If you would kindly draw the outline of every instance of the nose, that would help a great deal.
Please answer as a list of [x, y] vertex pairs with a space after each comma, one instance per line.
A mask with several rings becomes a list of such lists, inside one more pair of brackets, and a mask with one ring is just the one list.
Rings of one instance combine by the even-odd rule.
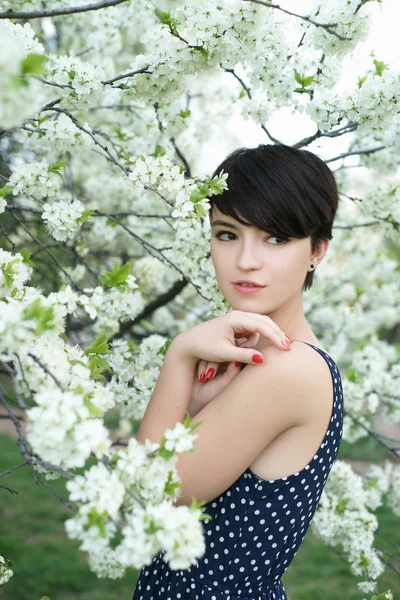
[[255, 270], [262, 268], [261, 250], [258, 243], [256, 241], [249, 239], [242, 241], [238, 246], [238, 252], [236, 261], [238, 270], [246, 271]]

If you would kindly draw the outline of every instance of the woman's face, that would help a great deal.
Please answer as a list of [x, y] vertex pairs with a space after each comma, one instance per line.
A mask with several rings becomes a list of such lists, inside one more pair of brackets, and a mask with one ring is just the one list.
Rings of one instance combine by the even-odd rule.
[[[287, 305], [291, 305], [301, 299], [304, 280], [311, 264], [320, 262], [311, 252], [311, 238], [299, 239], [290, 237], [288, 242], [281, 238], [277, 238], [254, 226], [245, 226], [233, 218], [222, 213], [213, 205], [211, 228], [211, 255], [219, 287], [224, 297], [234, 309], [268, 315]], [[249, 280], [264, 286], [260, 288], [247, 288], [234, 285], [238, 280]], [[246, 290], [256, 289], [252, 294]], [[324, 246], [326, 252], [328, 241]]]

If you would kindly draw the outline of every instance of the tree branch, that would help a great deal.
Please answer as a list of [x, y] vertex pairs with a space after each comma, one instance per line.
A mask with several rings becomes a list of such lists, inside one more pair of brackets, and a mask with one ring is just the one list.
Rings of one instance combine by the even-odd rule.
[[299, 18], [308, 22], [318, 27], [324, 28], [327, 32], [336, 36], [342, 40], [350, 40], [354, 39], [343, 36], [330, 28], [335, 27], [339, 24], [337, 23], [333, 23], [323, 24], [313, 20], [309, 17], [300, 15], [296, 13], [291, 12], [283, 8], [278, 5], [267, 2], [263, 0], [243, 0], [256, 3], [270, 8], [274, 8], [280, 10], [285, 13]]
[[9, 11], [0, 13], [0, 19], [30, 19], [59, 16], [91, 11], [118, 5], [128, 1], [126, 0], [104, 0], [101, 2], [94, 3], [87, 5], [61, 8], [57, 9], [37, 11], [32, 11], [28, 12], [24, 11]]

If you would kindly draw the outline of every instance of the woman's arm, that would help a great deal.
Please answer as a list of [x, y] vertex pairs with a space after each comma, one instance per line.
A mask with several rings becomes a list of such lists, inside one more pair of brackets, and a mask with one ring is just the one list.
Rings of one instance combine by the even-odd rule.
[[165, 431], [174, 426], [178, 422], [183, 422], [189, 406], [192, 390], [194, 374], [198, 360], [181, 351], [179, 341], [177, 336], [170, 345], [166, 355], [155, 387], [149, 402], [136, 437], [140, 443], [144, 443], [145, 439], [159, 443]]

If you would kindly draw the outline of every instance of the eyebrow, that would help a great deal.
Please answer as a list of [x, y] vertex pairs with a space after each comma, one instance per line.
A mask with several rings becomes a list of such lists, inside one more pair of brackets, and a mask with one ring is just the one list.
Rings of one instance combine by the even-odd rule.
[[[233, 229], [238, 229], [238, 227], [234, 224], [230, 222], [218, 219], [214, 221], [211, 226], [213, 227], [216, 226], [225, 226], [229, 227]], [[252, 226], [249, 224], [245, 226]]]

